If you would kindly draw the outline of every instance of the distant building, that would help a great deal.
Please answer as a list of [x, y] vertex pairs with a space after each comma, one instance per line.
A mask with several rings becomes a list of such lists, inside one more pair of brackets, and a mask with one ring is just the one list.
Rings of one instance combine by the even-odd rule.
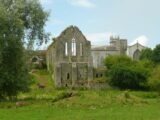
[[106, 46], [108, 45], [97, 47], [93, 47], [91, 50], [92, 55], [93, 59], [93, 64], [94, 68], [104, 67], [104, 60], [107, 56], [112, 55], [127, 55], [133, 59], [135, 60], [139, 60], [140, 54], [142, 50], [146, 48], [146, 47], [142, 45], [137, 42], [137, 43], [131, 46], [128, 46], [127, 41], [127, 39], [122, 39], [118, 37], [115, 37], [111, 36], [110, 39], [110, 45]]
[[115, 37], [111, 36], [110, 39], [110, 45], [106, 46], [108, 45], [97, 47], [92, 48], [91, 52], [93, 57], [93, 65], [95, 68], [102, 67], [104, 66], [103, 61], [105, 60], [103, 59], [110, 55], [125, 55], [127, 50], [127, 40], [125, 39], [120, 39], [118, 35], [118, 37]]
[[[128, 46], [127, 41], [127, 39], [122, 39], [119, 37], [115, 37], [111, 36], [110, 39], [110, 45], [106, 45], [98, 47], [91, 48], [91, 43], [85, 37], [82, 33], [78, 28], [74, 26], [69, 26], [71, 27], [66, 28], [58, 37], [53, 39], [53, 43], [49, 46], [46, 53], [47, 59], [47, 67], [49, 71], [53, 74], [52, 76], [55, 81], [55, 85], [58, 87], [74, 87], [87, 86], [89, 85], [89, 81], [91, 81], [95, 78], [104, 77], [105, 74], [103, 61], [107, 56], [112, 55], [127, 55], [136, 60], [138, 61], [141, 50], [146, 48], [138, 43], [134, 44], [136, 45]], [[98, 68], [103, 68], [101, 69], [96, 69]]]
[[135, 60], [139, 60], [140, 54], [142, 50], [146, 48], [146, 47], [142, 45], [137, 42], [136, 44], [129, 46], [128, 45], [127, 54], [128, 56]]
[[35, 51], [27, 51], [29, 56], [31, 56], [28, 58], [30, 58], [29, 62], [32, 67], [35, 68], [42, 68], [42, 69], [47, 67], [46, 64], [46, 51], [44, 50], [37, 50]]

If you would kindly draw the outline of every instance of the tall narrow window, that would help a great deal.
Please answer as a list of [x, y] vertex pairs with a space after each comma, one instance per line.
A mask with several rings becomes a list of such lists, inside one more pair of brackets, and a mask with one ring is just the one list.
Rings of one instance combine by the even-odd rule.
[[84, 44], [80, 43], [80, 56], [83, 56], [83, 45]]
[[72, 40], [72, 56], [76, 56], [76, 43], [74, 37]]
[[68, 43], [66, 41], [65, 46], [65, 56], [68, 56]]

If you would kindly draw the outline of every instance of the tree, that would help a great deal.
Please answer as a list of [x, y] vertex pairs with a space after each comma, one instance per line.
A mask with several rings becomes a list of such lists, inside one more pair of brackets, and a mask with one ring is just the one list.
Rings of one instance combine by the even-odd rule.
[[106, 67], [109, 69], [115, 64], [120, 63], [128, 64], [132, 64], [133, 63], [132, 59], [125, 55], [113, 55], [115, 56], [110, 56], [106, 57], [105, 61], [104, 62]]
[[[105, 64], [108, 69], [107, 70], [107, 74], [106, 74], [110, 79], [109, 83], [113, 86], [117, 87], [121, 89], [146, 89], [148, 87], [147, 80], [147, 79], [152, 68], [151, 62], [148, 60], [138, 61], [134, 61], [128, 57], [123, 55], [121, 56], [108, 56], [105, 60]], [[146, 68], [147, 66], [147, 70]]]
[[129, 65], [129, 66], [125, 64], [119, 63], [118, 63], [114, 65], [113, 66], [110, 71], [109, 73], [110, 79], [110, 84], [117, 87], [121, 89], [132, 89], [136, 90], [141, 89], [146, 89], [148, 87], [147, 80], [148, 76], [148, 72], [145, 68], [137, 66], [136, 64], [132, 65]]
[[152, 59], [155, 63], [159, 64], [160, 62], [160, 44], [158, 44], [153, 50]]
[[141, 51], [140, 57], [140, 60], [149, 59], [147, 60], [152, 60], [152, 49], [148, 48], [144, 49]]
[[12, 98], [16, 96], [19, 92], [28, 90], [29, 86], [29, 76], [25, 59], [25, 50], [24, 46], [27, 46], [27, 48], [32, 48], [33, 44], [36, 43], [40, 45], [44, 42], [47, 42], [48, 38], [48, 34], [44, 31], [45, 22], [46, 22], [48, 17], [48, 13], [44, 11], [41, 5], [38, 0], [0, 0], [0, 29], [1, 27], [0, 34], [0, 96]]
[[160, 65], [159, 65], [155, 67], [152, 72], [150, 77], [149, 78], [149, 85], [152, 90], [156, 90], [157, 91], [160, 93]]

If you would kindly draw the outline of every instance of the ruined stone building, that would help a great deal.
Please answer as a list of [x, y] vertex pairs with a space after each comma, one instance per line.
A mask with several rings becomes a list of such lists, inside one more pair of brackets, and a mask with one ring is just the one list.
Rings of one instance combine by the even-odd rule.
[[111, 44], [98, 47], [91, 48], [91, 43], [85, 37], [82, 33], [78, 28], [74, 26], [69, 26], [71, 27], [66, 28], [58, 37], [53, 39], [53, 43], [49, 46], [46, 53], [48, 70], [51, 71], [53, 79], [55, 80], [55, 86], [60, 87], [72, 87], [89, 86], [89, 81], [91, 81], [96, 78], [103, 77], [105, 76], [105, 71], [102, 69], [102, 71], [96, 68], [105, 68], [103, 62], [106, 57], [110, 55], [127, 55], [136, 60], [140, 59], [139, 58], [140, 52], [143, 48], [146, 48], [138, 43], [134, 45], [130, 46], [128, 46], [127, 41], [127, 39], [122, 39], [119, 37], [115, 37], [111, 36], [110, 39], [110, 43]]
[[52, 71], [53, 75], [53, 79], [55, 80], [55, 85], [58, 87], [66, 87], [73, 86], [71, 87], [87, 86], [89, 80], [93, 80], [93, 62], [91, 54], [91, 45], [90, 41], [87, 41], [85, 37], [82, 33], [78, 28], [74, 26], [70, 26], [61, 33], [61, 35], [56, 38], [53, 39], [53, 43], [48, 47], [47, 54], [47, 65], [49, 70]]

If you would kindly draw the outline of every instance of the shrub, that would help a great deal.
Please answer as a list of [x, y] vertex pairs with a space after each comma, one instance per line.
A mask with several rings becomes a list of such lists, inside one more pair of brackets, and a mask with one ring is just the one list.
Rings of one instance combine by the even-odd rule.
[[152, 59], [155, 63], [160, 64], [160, 44], [156, 46], [153, 51], [152, 58]]
[[152, 90], [158, 90], [156, 91], [160, 92], [160, 65], [156, 67], [152, 72], [150, 77], [149, 78], [149, 85]]
[[31, 69], [39, 69], [39, 67], [40, 69], [39, 64], [31, 64]]
[[141, 51], [140, 57], [140, 60], [145, 60], [143, 59], [152, 60], [152, 53], [153, 53], [152, 49], [148, 48], [144, 49]]
[[105, 66], [109, 69], [114, 65], [118, 63], [122, 63], [128, 65], [132, 64], [133, 63], [132, 59], [127, 56], [123, 55], [116, 55], [114, 56], [110, 56], [106, 57], [105, 61], [103, 62], [105, 62]]
[[110, 79], [110, 84], [117, 87], [121, 89], [136, 89], [134, 90], [142, 89], [146, 89], [147, 87], [147, 83], [148, 71], [144, 68], [135, 64], [133, 65], [128, 65], [120, 63], [118, 64], [114, 64], [109, 73]]
[[154, 68], [155, 64], [154, 65], [153, 61], [146, 59], [142, 60], [137, 62], [138, 65], [147, 69], [152, 70]]

